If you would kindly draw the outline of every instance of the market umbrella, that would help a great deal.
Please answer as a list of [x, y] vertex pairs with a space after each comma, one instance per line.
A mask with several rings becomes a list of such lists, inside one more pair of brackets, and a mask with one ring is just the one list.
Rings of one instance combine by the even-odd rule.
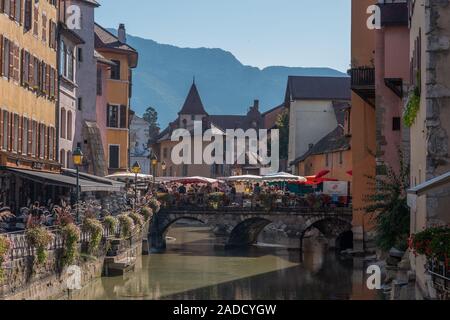
[[294, 175], [284, 172], [280, 172], [278, 173], [272, 174], [261, 177], [263, 181], [274, 182], [305, 182], [308, 180], [304, 177]]
[[233, 176], [223, 179], [229, 182], [255, 182], [263, 180], [261, 176], [251, 175], [243, 175], [239, 176]]
[[210, 184], [219, 183], [220, 181], [216, 179], [207, 178], [205, 177], [196, 176], [192, 177], [187, 177], [175, 179], [170, 182], [185, 184]]
[[[126, 172], [122, 173], [118, 173], [111, 175], [106, 176], [105, 178], [112, 180], [120, 181], [127, 180], [131, 179], [134, 180], [136, 176], [134, 173]], [[153, 177], [152, 175], [140, 174], [137, 175], [138, 180], [143, 181], [152, 181]]]

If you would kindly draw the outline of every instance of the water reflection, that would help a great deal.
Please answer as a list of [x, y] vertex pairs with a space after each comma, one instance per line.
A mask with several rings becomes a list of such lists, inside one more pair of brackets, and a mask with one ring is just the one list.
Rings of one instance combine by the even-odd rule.
[[351, 260], [343, 260], [334, 254], [327, 251], [320, 242], [312, 241], [307, 245], [302, 259], [298, 250], [292, 250], [275, 245], [262, 245], [242, 250], [225, 251], [223, 246], [217, 245], [217, 240], [206, 227], [173, 227], [168, 235], [175, 239], [168, 242], [168, 249], [165, 254], [148, 256], [139, 259], [134, 272], [122, 277], [98, 279], [80, 292], [74, 295], [74, 299], [100, 299], [104, 300], [123, 299], [182, 299], [186, 300], [209, 299], [221, 300], [248, 299], [280, 299], [294, 300], [299, 299], [377, 299], [377, 293], [366, 290], [363, 269], [363, 264], [359, 265]]

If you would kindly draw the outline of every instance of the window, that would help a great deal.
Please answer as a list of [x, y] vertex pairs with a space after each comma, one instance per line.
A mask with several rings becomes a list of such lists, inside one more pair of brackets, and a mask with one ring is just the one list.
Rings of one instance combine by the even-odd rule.
[[69, 46], [67, 54], [67, 78], [72, 81], [74, 81], [74, 63], [73, 48], [72, 50]]
[[163, 158], [166, 159], [167, 159], [168, 155], [168, 149], [167, 148], [163, 148]]
[[46, 42], [47, 40], [47, 18], [46, 13], [43, 13], [42, 16], [42, 41]]
[[71, 168], [72, 166], [72, 153], [69, 149], [69, 151], [67, 151], [67, 168]]
[[61, 41], [60, 44], [60, 75], [64, 75], [65, 76], [67, 72], [66, 65], [67, 58], [66, 60], [66, 47], [64, 41]]
[[65, 169], [66, 165], [66, 156], [65, 158], [66, 153], [64, 149], [61, 149], [60, 152], [60, 163]]
[[121, 62], [117, 60], [112, 60], [112, 63], [113, 61], [115, 65], [111, 67], [111, 79], [120, 80], [121, 78], [121, 72], [120, 70], [121, 66]]
[[48, 158], [53, 161], [54, 157], [55, 135], [55, 128], [51, 127], [49, 127], [48, 130]]
[[[182, 164], [182, 175], [183, 177], [187, 177], [188, 175], [188, 166], [184, 164], [183, 166]], [[212, 168], [214, 167], [213, 165]]]
[[25, 0], [25, 4], [24, 5], [25, 9], [24, 20], [24, 26], [25, 32], [31, 30], [32, 24], [32, 0]]
[[83, 61], [83, 52], [81, 47], [80, 46], [77, 50], [77, 53], [78, 61], [81, 62]]
[[63, 109], [61, 109], [61, 122], [60, 120], [61, 126], [60, 133], [60, 137], [65, 139], [66, 137], [66, 111], [63, 107]]
[[101, 68], [97, 68], [97, 95], [100, 96], [102, 95], [102, 70]]
[[127, 107], [123, 105], [120, 106], [116, 105], [108, 105], [107, 108], [107, 126], [110, 128], [127, 128]]
[[343, 153], [342, 150], [339, 154], [339, 162], [341, 166], [343, 163]]
[[82, 101], [83, 103], [82, 97], [79, 97], [78, 100], [77, 104], [78, 106], [78, 110], [81, 111], [82, 109]]
[[118, 128], [119, 124], [119, 106], [113, 105], [108, 105], [107, 110], [107, 121], [108, 127], [114, 128]]
[[329, 167], [329, 154], [326, 154], [326, 160], [325, 158], [326, 162], [326, 167]]
[[68, 111], [67, 116], [67, 140], [72, 140], [72, 112], [70, 111]]
[[120, 162], [119, 157], [120, 155], [119, 150], [119, 146], [117, 145], [110, 145], [109, 148], [109, 168], [114, 169], [119, 169], [120, 167]]
[[400, 131], [401, 129], [401, 118], [399, 117], [393, 117], [393, 121], [392, 128], [393, 131]]

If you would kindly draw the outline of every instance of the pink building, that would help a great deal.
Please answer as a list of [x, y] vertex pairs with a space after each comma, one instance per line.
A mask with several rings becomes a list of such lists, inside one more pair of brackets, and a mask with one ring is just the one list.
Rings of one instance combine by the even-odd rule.
[[405, 93], [404, 87], [408, 84], [410, 79], [409, 62], [409, 44], [408, 11], [406, 1], [399, 1], [395, 3], [380, 3], [382, 28], [376, 31], [375, 64], [376, 68], [375, 81], [376, 91], [377, 151], [377, 165], [385, 164], [398, 170], [400, 165], [399, 156], [399, 148], [408, 153], [405, 149], [407, 143], [409, 134], [407, 128], [403, 127], [402, 116]]

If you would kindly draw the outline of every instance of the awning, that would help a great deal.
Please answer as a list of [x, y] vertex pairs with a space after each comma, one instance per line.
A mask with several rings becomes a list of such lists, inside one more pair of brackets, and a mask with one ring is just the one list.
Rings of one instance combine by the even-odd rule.
[[408, 194], [417, 195], [417, 196], [421, 196], [427, 193], [436, 189], [442, 188], [450, 186], [450, 172], [447, 172], [447, 173], [430, 180], [415, 187], [409, 190], [408, 189]]
[[[24, 179], [29, 180], [47, 185], [57, 186], [64, 187], [72, 188], [76, 187], [76, 179], [75, 177], [59, 174], [45, 172], [11, 168], [6, 168], [6, 170], [19, 176]], [[81, 192], [118, 192], [122, 190], [121, 186], [111, 184], [107, 184], [89, 180], [84, 179], [80, 177], [79, 182]]]

